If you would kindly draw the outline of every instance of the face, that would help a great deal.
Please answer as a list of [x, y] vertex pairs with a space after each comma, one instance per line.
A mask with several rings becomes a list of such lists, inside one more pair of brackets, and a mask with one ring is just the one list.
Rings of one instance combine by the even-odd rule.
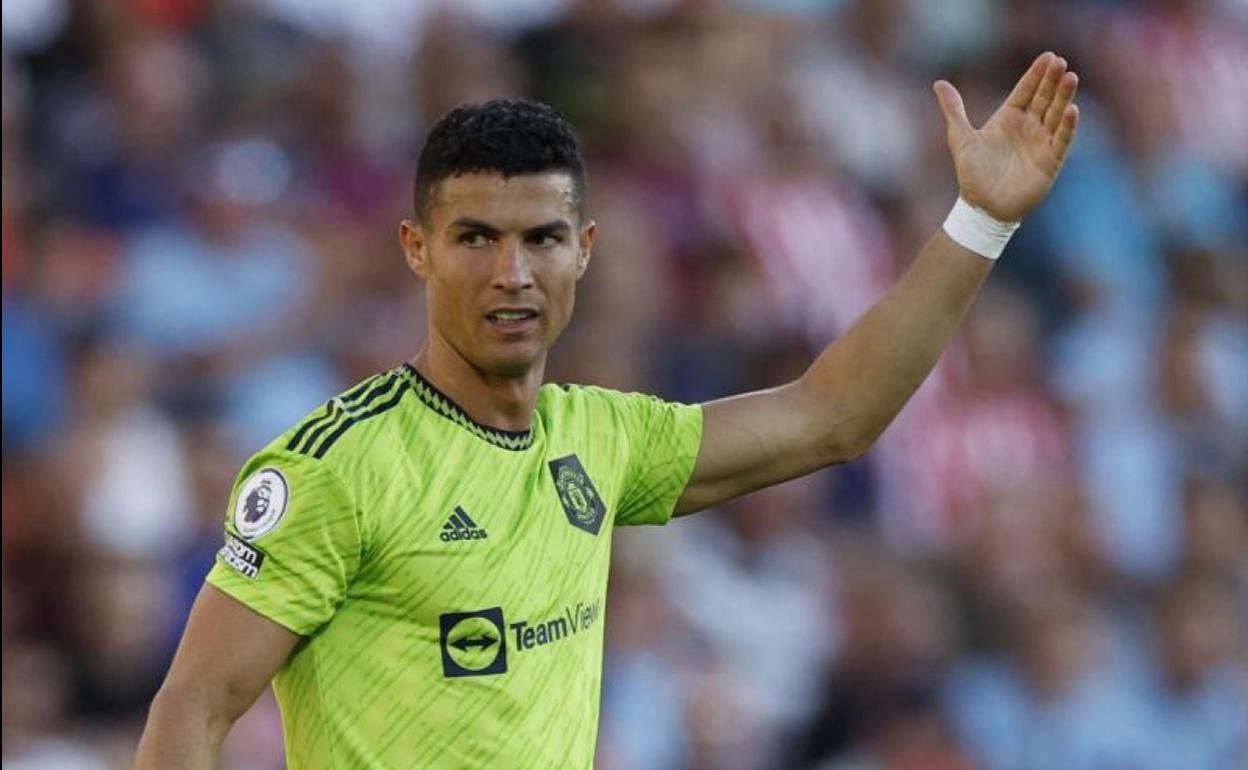
[[504, 178], [501, 174], [477, 173], [448, 178], [438, 184], [425, 222], [403, 221], [401, 238], [409, 266], [427, 285], [431, 344], [445, 344], [477, 370], [500, 377], [522, 377], [544, 364], [546, 354], [571, 318], [576, 284], [587, 267], [596, 227], [593, 222], [582, 223], [576, 208], [573, 181], [568, 173], [556, 172]]

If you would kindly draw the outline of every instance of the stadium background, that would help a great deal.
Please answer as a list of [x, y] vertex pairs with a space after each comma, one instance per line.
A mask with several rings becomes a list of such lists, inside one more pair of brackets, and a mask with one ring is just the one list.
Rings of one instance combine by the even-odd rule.
[[[549, 376], [697, 400], [784, 381], [887, 287], [946, 213], [955, 191], [930, 80], [952, 78], [979, 122], [1039, 50], [1064, 52], [1083, 77], [1081, 136], [1051, 199], [1024, 224], [951, 352], [884, 440], [862, 460], [665, 528], [620, 534], [610, 604], [599, 767], [603, 770], [818, 768], [825, 770], [1245, 770], [1248, 748], [1248, 2], [1224, 1], [894, 0], [510, 0], [451, 3], [150, 0], [6, 0], [3, 6], [3, 762], [6, 770], [127, 768], [147, 707], [220, 536], [226, 491], [243, 458], [332, 393], [411, 354], [424, 333], [421, 293], [397, 249], [396, 222], [408, 212], [413, 153], [429, 120], [460, 101], [523, 94], [559, 106], [581, 129], [601, 238], [572, 327], [554, 354]], [[282, 768], [279, 717], [268, 695], [234, 729], [222, 765], [229, 770]]]

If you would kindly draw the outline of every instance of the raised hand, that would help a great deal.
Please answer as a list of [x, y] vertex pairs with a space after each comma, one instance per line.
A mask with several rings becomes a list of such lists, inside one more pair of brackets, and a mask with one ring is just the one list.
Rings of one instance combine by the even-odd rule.
[[1019, 81], [1007, 99], [980, 129], [976, 129], [969, 122], [961, 96], [951, 84], [942, 80], [933, 85], [946, 121], [948, 144], [953, 156], [961, 197], [1001, 221], [1019, 221], [1046, 196], [1065, 161], [1077, 128], [1079, 113], [1072, 101], [1078, 85], [1078, 75], [1067, 71], [1066, 60], [1048, 51], [1036, 59]]

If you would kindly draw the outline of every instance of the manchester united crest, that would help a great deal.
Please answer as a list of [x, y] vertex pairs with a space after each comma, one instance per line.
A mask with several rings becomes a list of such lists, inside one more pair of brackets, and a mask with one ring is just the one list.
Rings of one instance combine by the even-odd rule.
[[561, 503], [571, 524], [596, 536], [606, 513], [606, 507], [576, 455], [569, 455], [549, 462], [550, 471]]

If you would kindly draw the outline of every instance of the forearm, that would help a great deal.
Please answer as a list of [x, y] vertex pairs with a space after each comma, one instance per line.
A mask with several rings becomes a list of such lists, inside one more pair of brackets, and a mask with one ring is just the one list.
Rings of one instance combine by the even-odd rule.
[[[857, 323], [822, 354], [802, 378], [800, 389], [807, 404], [827, 405], [819, 439], [836, 452], [831, 459], [847, 459], [861, 453], [879, 436], [930, 372], [986, 278], [994, 262], [959, 245], [941, 229], [927, 243], [905, 276]], [[1072, 103], [1079, 79], [1066, 70], [1066, 61], [1048, 51], [1036, 59], [1003, 104], [980, 130], [970, 124], [960, 94], [944, 80], [933, 84], [946, 121], [947, 137], [957, 175], [960, 201], [947, 221], [960, 235], [960, 242], [999, 253], [1013, 228], [1005, 224], [1021, 221], [1047, 194], [1066, 159], [1078, 122], [1078, 110]]]
[[822, 445], [836, 447], [837, 459], [852, 459], [867, 449], [890, 423], [934, 367], [968, 310], [995, 262], [965, 249], [939, 230], [928, 241], [906, 274], [854, 325], [821, 353], [798, 383], [811, 403], [828, 405], [821, 413]]
[[213, 770], [217, 765], [221, 745], [232, 723], [227, 717], [214, 716], [212, 709], [192, 698], [183, 696], [175, 691], [162, 690], [153, 701], [146, 726], [137, 751], [135, 770]]
[[969, 123], [960, 94], [949, 82], [939, 81], [933, 86], [943, 111], [961, 199], [944, 224], [959, 236], [956, 243], [942, 228], [928, 241], [907, 273], [878, 303], [821, 354], [802, 377], [786, 386], [704, 403], [702, 440], [691, 478], [675, 509], [686, 514], [860, 455], [875, 441], [928, 375], [964, 317], [994, 263], [983, 254], [998, 256], [1017, 224], [1045, 197], [1064, 164], [1078, 123], [1078, 110], [1072, 102], [1078, 81], [1062, 59], [1047, 51], [1034, 61], [1005, 102], [979, 130]]

